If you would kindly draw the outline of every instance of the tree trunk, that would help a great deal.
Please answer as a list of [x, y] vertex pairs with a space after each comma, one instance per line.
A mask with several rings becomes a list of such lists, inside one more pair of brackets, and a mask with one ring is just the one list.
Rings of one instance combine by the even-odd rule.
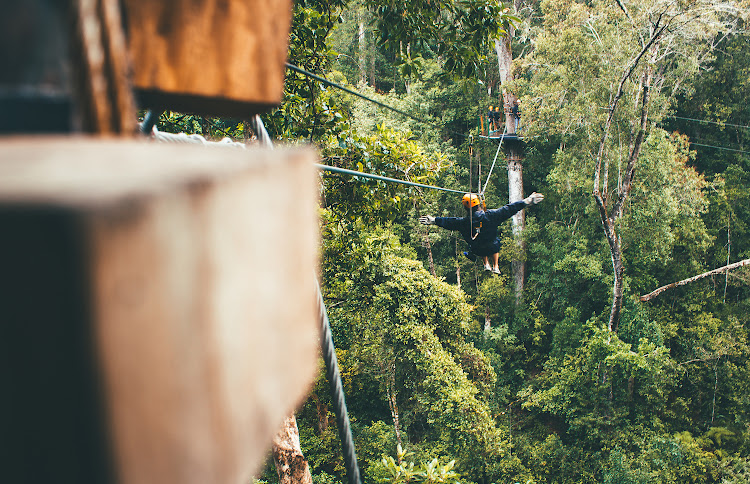
[[[516, 121], [511, 112], [511, 108], [517, 99], [515, 95], [504, 88], [504, 84], [512, 80], [512, 63], [513, 59], [511, 43], [514, 33], [514, 26], [510, 23], [507, 27], [507, 36], [495, 40], [495, 48], [498, 59], [498, 66], [504, 106], [505, 125], [507, 134], [516, 134]], [[518, 247], [518, 256], [512, 262], [512, 269], [516, 300], [516, 306], [522, 302], [525, 276], [525, 245], [520, 238], [525, 227], [525, 211], [520, 211], [512, 217], [513, 234]], [[512, 203], [523, 199], [523, 188], [522, 161], [518, 144], [514, 142], [507, 144], [509, 196], [509, 202]], [[518, 7], [515, 1], [514, 8]]]
[[648, 67], [641, 78], [641, 116], [639, 129], [630, 152], [622, 184], [618, 190], [618, 195], [610, 212], [606, 213], [606, 204], [604, 205], [598, 200], [600, 215], [604, 214], [602, 221], [605, 228], [605, 232], [610, 248], [614, 274], [613, 289], [613, 298], [608, 326], [609, 331], [616, 332], [620, 317], [622, 307], [623, 291], [622, 243], [619, 235], [616, 231], [616, 223], [622, 216], [626, 200], [630, 192], [635, 172], [636, 164], [647, 129], [650, 81], [651, 77], [650, 69]]
[[425, 232], [424, 237], [424, 244], [427, 249], [428, 253], [428, 258], [430, 271], [433, 277], [437, 277], [436, 274], [433, 255], [431, 247], [431, 244], [429, 240], [429, 232]]
[[316, 409], [317, 421], [317, 429], [319, 434], [322, 434], [328, 428], [329, 424], [328, 410], [328, 406], [321, 401], [317, 394], [314, 393], [311, 395], [314, 401]]
[[361, 10], [359, 14], [358, 31], [358, 54], [359, 84], [366, 84], [367, 80], [366, 73], [366, 50], [365, 25]]
[[[650, 65], [645, 69], [640, 81], [641, 92], [640, 103], [641, 109], [639, 127], [631, 148], [622, 182], [617, 191], [611, 198], [608, 192], [608, 165], [605, 155], [606, 143], [617, 106], [624, 93], [624, 86], [643, 58], [656, 43], [666, 27], [657, 23], [653, 28], [651, 37], [623, 73], [617, 91], [612, 99], [596, 156], [593, 195], [595, 199], [603, 228], [610, 250], [614, 275], [613, 288], [613, 297], [608, 325], [609, 332], [616, 332], [622, 307], [623, 289], [623, 272], [621, 239], [617, 232], [617, 222], [621, 219], [626, 201], [630, 193], [640, 150], [646, 135], [647, 130], [650, 87], [652, 70]], [[604, 168], [604, 177], [602, 177], [602, 168]], [[652, 51], [652, 58], [657, 54]]]
[[395, 368], [395, 363], [391, 362], [387, 378], [388, 378], [388, 382], [386, 386], [390, 412], [392, 416], [398, 446], [403, 444], [402, 443], [400, 428], [400, 420], [396, 397]]
[[312, 484], [312, 478], [307, 461], [303, 455], [300, 446], [299, 434], [294, 413], [284, 421], [281, 429], [273, 441], [272, 450], [274, 461], [279, 478], [279, 484]]
[[[525, 276], [525, 245], [522, 239], [522, 233], [525, 227], [525, 211], [521, 210], [512, 216], [512, 228], [514, 238], [518, 247], [518, 255], [512, 262], [512, 268], [516, 300], [516, 306], [522, 302]], [[508, 158], [508, 167], [509, 199], [510, 203], [523, 200], [523, 180], [522, 165], [516, 144], [509, 145]]]
[[622, 261], [621, 244], [619, 236], [617, 236], [615, 244], [611, 246], [611, 255], [614, 273], [613, 294], [613, 300], [610, 317], [608, 323], [608, 330], [611, 332], [616, 332], [617, 326], [621, 312], [623, 296], [623, 278], [624, 274]]

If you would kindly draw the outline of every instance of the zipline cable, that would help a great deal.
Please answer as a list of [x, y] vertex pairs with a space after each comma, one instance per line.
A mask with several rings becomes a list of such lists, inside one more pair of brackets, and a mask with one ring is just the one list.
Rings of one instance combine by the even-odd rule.
[[330, 324], [320, 286], [316, 280], [318, 296], [319, 315], [321, 327], [321, 347], [326, 368], [326, 374], [332, 398], [332, 402], [334, 407], [339, 435], [341, 441], [347, 475], [348, 484], [362, 484], [348, 414], [343, 387], [337, 360]]
[[150, 134], [152, 130], [157, 123], [163, 111], [148, 110], [145, 114], [143, 122], [139, 126], [142, 133], [145, 134]]
[[[362, 484], [348, 413], [340, 372], [337, 361], [330, 324], [319, 284], [316, 278], [315, 285], [317, 290], [321, 344], [321, 349], [326, 368], [326, 374], [331, 394], [332, 402], [342, 447], [347, 478], [349, 484]], [[269, 149], [273, 149], [272, 141], [260, 117], [256, 116], [250, 120], [252, 126], [262, 145]], [[166, 139], [156, 138], [162, 141], [197, 142], [181, 132], [182, 136], [169, 134], [174, 138]], [[147, 115], [148, 123], [144, 122], [143, 126], [158, 118], [158, 114], [154, 116]], [[143, 133], [151, 134], [154, 124], [147, 130], [142, 129]], [[220, 145], [223, 143], [207, 143], [204, 138], [202, 145]], [[323, 165], [317, 166], [329, 168]]]
[[[371, 98], [361, 93], [324, 78], [292, 64], [286, 63], [286, 67], [293, 71], [311, 78], [320, 82], [348, 93], [389, 110], [407, 117], [423, 125], [427, 125], [434, 126], [434, 124], [427, 121], [377, 100]], [[449, 130], [445, 131], [452, 135], [466, 138], [470, 135]]]
[[306, 70], [288, 63], [286, 63], [286, 67], [291, 70], [311, 78], [328, 85], [339, 89], [368, 101], [412, 119], [421, 123], [425, 123], [424, 120], [398, 109], [371, 98], [365, 95], [317, 75]]
[[739, 128], [746, 129], [750, 129], [750, 126], [729, 123], [723, 122], [719, 122], [693, 118], [683, 117], [671, 115], [666, 115], [665, 118], [679, 119], [682, 120], [697, 122], [717, 125], [722, 126], [726, 126]]
[[[473, 222], [473, 218], [472, 220], [474, 210], [473, 209], [473, 190], [472, 177], [473, 169], [472, 165], [473, 159], [473, 136], [470, 136], [469, 157], [469, 208], [469, 221], [470, 235], [473, 242], [479, 234], [479, 230], [474, 234]], [[481, 178], [478, 183], [481, 185]]]
[[493, 170], [502, 145], [503, 140], [507, 131], [507, 125], [503, 131], [495, 156], [487, 177], [484, 187], [480, 187], [482, 196], [484, 194], [490, 179]]
[[346, 169], [323, 164], [315, 164], [316, 167], [322, 170], [337, 173], [345, 174], [355, 176], [375, 179], [387, 182], [397, 183], [412, 186], [443, 191], [463, 194], [465, 191], [456, 190], [447, 188], [434, 186], [392, 178]]
[[692, 142], [689, 142], [690, 145], [692, 145], [722, 150], [741, 153], [746, 154], [750, 154], [750, 151], [746, 151], [737, 149], [730, 148], [718, 146], [709, 145]]
[[[318, 298], [319, 319], [321, 340], [321, 349], [326, 368], [326, 373], [337, 423], [338, 432], [341, 443], [348, 484], [362, 484], [350, 422], [340, 372], [337, 361], [331, 328], [319, 283], [316, 276], [315, 281]], [[252, 126], [262, 143], [273, 150], [272, 140], [258, 114], [251, 120]]]

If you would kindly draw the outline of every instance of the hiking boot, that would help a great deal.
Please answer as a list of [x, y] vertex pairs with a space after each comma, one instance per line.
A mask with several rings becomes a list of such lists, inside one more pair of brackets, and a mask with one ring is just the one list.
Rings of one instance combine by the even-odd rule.
[[485, 264], [484, 266], [484, 270], [487, 271], [491, 271], [493, 270], [489, 264]]
[[492, 271], [494, 274], [498, 274], [499, 275], [501, 273], [499, 268], [493, 268]]

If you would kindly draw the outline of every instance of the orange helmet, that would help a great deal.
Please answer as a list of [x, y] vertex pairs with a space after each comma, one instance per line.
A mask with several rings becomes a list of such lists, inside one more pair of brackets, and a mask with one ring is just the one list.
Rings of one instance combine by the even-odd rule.
[[480, 199], [478, 195], [468, 193], [463, 196], [462, 201], [463, 206], [468, 209], [469, 208], [477, 206], [480, 204]]

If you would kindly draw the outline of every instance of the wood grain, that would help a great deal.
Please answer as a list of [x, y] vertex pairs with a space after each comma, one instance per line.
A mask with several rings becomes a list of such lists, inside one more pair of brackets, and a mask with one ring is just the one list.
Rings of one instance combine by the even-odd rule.
[[140, 0], [124, 0], [128, 20], [129, 50], [133, 61], [134, 81], [141, 104], [153, 107], [169, 107], [175, 110], [215, 115], [249, 115], [279, 104], [282, 94], [291, 18], [291, 2], [287, 0], [174, 0], [155, 2]]
[[[37, 210], [60, 214], [59, 225], [76, 236], [80, 266], [76, 273], [87, 273], [79, 306], [87, 305], [90, 318], [83, 326], [90, 329], [103, 392], [104, 413], [111, 440], [101, 448], [110, 447], [119, 483], [246, 483], [264, 460], [277, 429], [305, 395], [317, 369], [318, 325], [314, 279], [317, 263], [317, 193], [313, 151], [298, 150], [247, 150], [231, 148], [167, 145], [122, 140], [19, 138], [0, 141], [0, 218], [10, 210], [17, 219]], [[36, 323], [42, 332], [45, 326], [67, 324], [53, 317]], [[14, 247], [32, 250], [39, 245], [19, 241]]]

